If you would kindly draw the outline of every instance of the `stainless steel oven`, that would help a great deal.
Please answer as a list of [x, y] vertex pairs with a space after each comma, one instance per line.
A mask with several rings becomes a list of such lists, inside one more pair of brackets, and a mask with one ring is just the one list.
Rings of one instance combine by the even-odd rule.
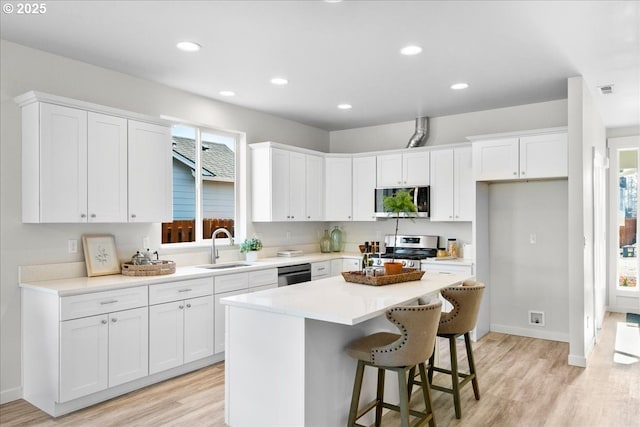
[[299, 283], [311, 281], [311, 263], [305, 263], [290, 266], [278, 267], [278, 287], [291, 285]]

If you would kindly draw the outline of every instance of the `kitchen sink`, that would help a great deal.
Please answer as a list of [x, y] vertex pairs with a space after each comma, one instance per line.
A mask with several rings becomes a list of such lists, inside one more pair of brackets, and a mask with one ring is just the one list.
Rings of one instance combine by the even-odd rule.
[[244, 267], [253, 265], [254, 264], [242, 263], [231, 263], [229, 264], [214, 264], [208, 265], [198, 266], [198, 268], [210, 269], [212, 270], [227, 269], [231, 268]]

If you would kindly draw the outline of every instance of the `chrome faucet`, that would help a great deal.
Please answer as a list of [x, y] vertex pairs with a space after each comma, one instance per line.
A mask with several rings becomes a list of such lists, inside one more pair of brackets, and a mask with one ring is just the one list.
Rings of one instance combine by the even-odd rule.
[[219, 228], [215, 230], [214, 230], [211, 237], [212, 241], [212, 248], [211, 263], [216, 265], [216, 261], [219, 257], [218, 251], [216, 248], [216, 242], [215, 244], [216, 237], [218, 233], [222, 233], [226, 235], [229, 239], [230, 243], [230, 245], [234, 245], [233, 238], [230, 232], [225, 228]]

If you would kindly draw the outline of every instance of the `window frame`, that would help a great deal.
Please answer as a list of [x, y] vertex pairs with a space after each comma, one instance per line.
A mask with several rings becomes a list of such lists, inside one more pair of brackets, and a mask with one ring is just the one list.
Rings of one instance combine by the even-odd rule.
[[[195, 187], [195, 209], [194, 232], [195, 240], [190, 242], [163, 243], [160, 237], [160, 249], [175, 249], [199, 247], [211, 247], [211, 238], [203, 238], [203, 196], [202, 192], [203, 186], [201, 153], [202, 149], [202, 134], [207, 133], [226, 136], [235, 139], [234, 215], [234, 222], [235, 234], [233, 247], [237, 246], [247, 235], [247, 161], [246, 132], [224, 129], [209, 125], [168, 117], [161, 117], [172, 122], [172, 137], [173, 135], [173, 128], [177, 126], [193, 128], [195, 132], [195, 169], [194, 173]], [[223, 247], [231, 245], [230, 239], [218, 237], [215, 242]]]

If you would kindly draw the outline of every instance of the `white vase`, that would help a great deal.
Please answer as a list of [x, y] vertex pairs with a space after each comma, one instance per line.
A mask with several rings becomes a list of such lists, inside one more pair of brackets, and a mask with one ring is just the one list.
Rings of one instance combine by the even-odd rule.
[[249, 262], [253, 262], [257, 260], [258, 258], [258, 251], [248, 251], [250, 252], [246, 252], [246, 261]]

